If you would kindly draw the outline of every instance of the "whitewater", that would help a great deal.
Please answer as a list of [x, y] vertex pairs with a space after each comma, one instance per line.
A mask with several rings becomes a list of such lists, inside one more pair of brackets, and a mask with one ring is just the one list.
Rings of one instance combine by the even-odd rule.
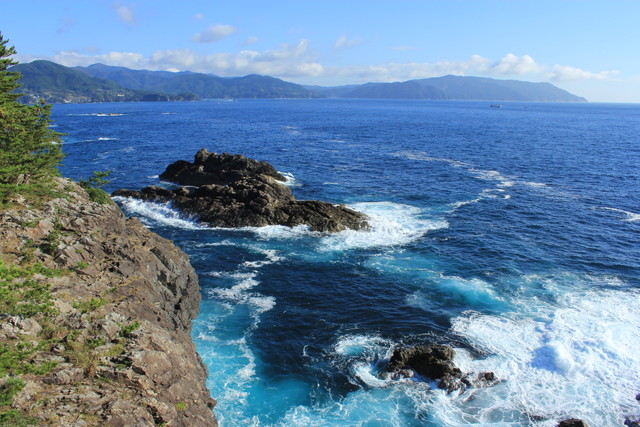
[[[165, 167], [178, 159], [190, 160], [200, 147], [266, 160], [285, 175], [297, 199], [317, 199], [345, 205], [370, 216], [371, 230], [329, 234], [312, 232], [305, 227], [207, 228], [168, 205], [115, 198], [127, 215], [139, 217], [150, 229], [173, 241], [188, 254], [199, 276], [203, 297], [200, 314], [193, 326], [193, 339], [209, 371], [208, 386], [218, 403], [215, 412], [222, 426], [555, 426], [561, 419], [581, 418], [593, 426], [618, 426], [640, 414], [640, 302], [640, 139], [640, 109], [639, 105], [507, 103], [497, 110], [482, 102], [347, 100], [240, 100], [234, 103], [220, 102], [55, 105], [53, 114], [57, 131], [65, 132], [63, 175], [83, 179], [96, 170], [111, 170], [109, 190], [171, 184], [158, 180]], [[426, 343], [448, 344], [456, 350], [455, 363], [466, 373], [494, 372], [498, 382], [492, 386], [448, 393], [425, 381], [383, 379], [378, 375], [396, 347]]]

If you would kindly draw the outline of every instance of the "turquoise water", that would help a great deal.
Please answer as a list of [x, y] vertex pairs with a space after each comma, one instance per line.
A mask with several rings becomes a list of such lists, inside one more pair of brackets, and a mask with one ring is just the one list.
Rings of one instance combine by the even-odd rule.
[[[172, 240], [189, 254], [201, 280], [203, 300], [192, 334], [209, 371], [209, 386], [218, 403], [216, 414], [222, 425], [352, 425], [365, 426], [554, 425], [561, 419], [579, 417], [596, 426], [621, 425], [627, 415], [640, 414], [635, 396], [640, 392], [640, 303], [640, 107], [633, 105], [512, 103], [495, 110], [482, 102], [379, 101], [364, 100], [240, 100], [236, 102], [64, 105], [54, 106], [55, 129], [64, 132], [65, 176], [84, 178], [94, 170], [112, 170], [109, 190], [161, 184], [157, 177], [171, 161], [191, 158], [200, 147], [267, 160], [287, 176], [295, 197], [344, 203], [371, 216], [372, 231], [325, 235], [298, 228], [271, 227], [234, 230], [205, 228], [165, 206], [119, 198], [126, 214], [139, 216], [152, 230]], [[381, 380], [375, 375], [396, 346], [428, 342], [446, 343], [456, 348], [456, 362], [464, 372], [494, 371], [501, 382], [493, 387], [448, 394], [424, 382]]]

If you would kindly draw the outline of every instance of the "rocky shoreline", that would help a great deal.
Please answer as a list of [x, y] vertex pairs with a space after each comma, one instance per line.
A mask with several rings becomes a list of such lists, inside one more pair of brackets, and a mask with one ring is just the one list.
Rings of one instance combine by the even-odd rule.
[[366, 215], [349, 209], [344, 206], [313, 200], [300, 201], [295, 198], [288, 187], [282, 183], [287, 181], [275, 168], [265, 161], [258, 161], [238, 155], [209, 153], [204, 147], [196, 154], [193, 162], [181, 160], [169, 165], [159, 178], [181, 185], [178, 189], [168, 189], [157, 186], [146, 187], [140, 191], [122, 189], [114, 192], [113, 196], [130, 197], [153, 202], [170, 202], [173, 207], [205, 224], [216, 227], [258, 227], [270, 225], [282, 225], [292, 227], [300, 225], [308, 225], [312, 231], [325, 232], [336, 232], [348, 229], [357, 230], [369, 228]]
[[3, 414], [41, 425], [86, 425], [141, 426], [148, 425], [217, 426], [213, 411], [215, 403], [206, 387], [207, 370], [197, 353], [191, 337], [191, 323], [198, 313], [200, 298], [198, 279], [185, 253], [166, 240], [149, 231], [136, 218], [127, 218], [114, 203], [99, 204], [91, 201], [89, 195], [73, 181], [59, 179], [57, 183], [64, 196], [46, 203], [38, 208], [17, 208], [0, 211], [0, 248], [5, 285], [20, 287], [30, 286], [41, 293], [42, 302], [33, 312], [4, 313], [0, 331], [0, 342], [5, 352], [29, 348], [10, 367], [2, 366], [10, 374], [2, 380], [1, 389], [6, 392], [9, 384], [18, 384], [8, 411]]

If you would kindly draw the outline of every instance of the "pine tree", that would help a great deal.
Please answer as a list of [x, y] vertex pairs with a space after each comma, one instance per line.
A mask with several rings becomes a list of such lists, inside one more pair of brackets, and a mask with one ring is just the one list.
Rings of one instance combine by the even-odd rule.
[[48, 187], [53, 177], [59, 175], [58, 166], [64, 156], [60, 147], [59, 134], [49, 129], [51, 108], [42, 101], [34, 105], [24, 105], [16, 101], [22, 95], [15, 92], [20, 86], [20, 73], [8, 70], [12, 66], [18, 63], [10, 57], [16, 53], [15, 48], [7, 46], [8, 42], [0, 32], [0, 203], [5, 202], [9, 196], [36, 187]]

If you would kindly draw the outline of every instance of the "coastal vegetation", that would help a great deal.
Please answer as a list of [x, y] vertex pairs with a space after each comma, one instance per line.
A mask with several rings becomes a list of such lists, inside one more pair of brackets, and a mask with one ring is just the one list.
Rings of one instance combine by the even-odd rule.
[[16, 52], [0, 34], [0, 202], [0, 206], [7, 204], [16, 196], [39, 198], [49, 196], [53, 190], [51, 184], [52, 178], [59, 175], [58, 166], [64, 156], [61, 149], [59, 134], [49, 128], [51, 107], [40, 101], [32, 105], [25, 105], [16, 101], [22, 94], [14, 92], [21, 86], [19, 82], [21, 74], [8, 69], [17, 63], [10, 57]]
[[94, 172], [92, 176], [77, 183], [61, 177], [58, 168], [63, 157], [59, 134], [50, 129], [50, 106], [39, 100], [33, 106], [19, 103], [20, 74], [12, 68], [15, 51], [0, 34], [0, 425], [216, 425], [212, 410], [215, 403], [205, 386], [206, 374], [197, 357], [190, 335], [191, 321], [197, 314], [200, 298], [197, 278], [185, 255], [171, 243], [148, 231], [139, 221], [126, 218], [100, 187], [106, 184], [109, 171]]

